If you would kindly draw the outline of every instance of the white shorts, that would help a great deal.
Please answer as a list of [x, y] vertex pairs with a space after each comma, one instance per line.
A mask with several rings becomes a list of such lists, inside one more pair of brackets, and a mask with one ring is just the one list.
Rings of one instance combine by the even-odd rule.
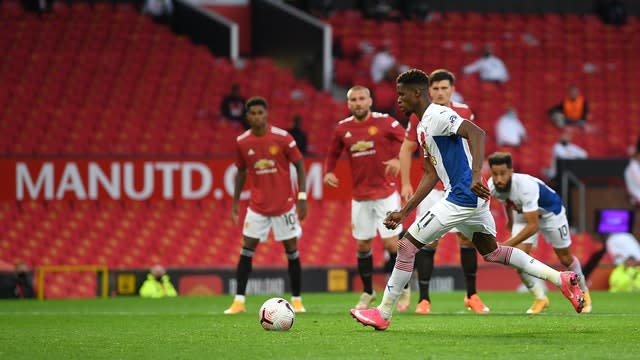
[[[571, 239], [569, 230], [568, 219], [567, 221], [564, 206], [559, 214], [548, 213], [542, 216], [539, 220], [539, 232], [541, 232], [544, 237], [545, 241], [555, 249], [561, 249], [568, 248], [571, 244]], [[522, 214], [515, 214], [514, 219], [514, 224], [512, 230], [513, 235], [517, 234], [525, 227], [526, 223]], [[524, 244], [530, 244], [534, 247], [537, 246], [538, 238], [538, 232], [522, 242]]]
[[301, 237], [302, 231], [298, 219], [295, 204], [290, 210], [283, 214], [276, 216], [267, 216], [254, 212], [248, 207], [244, 222], [243, 231], [243, 236], [259, 239], [261, 243], [267, 240], [270, 229], [273, 228], [274, 238], [277, 242]]
[[[433, 189], [420, 203], [417, 208], [416, 219], [422, 216], [428, 211], [439, 201], [445, 197], [446, 191]], [[447, 232], [459, 232], [455, 227]]]
[[374, 238], [377, 231], [382, 239], [399, 235], [402, 230], [402, 224], [393, 230], [388, 229], [384, 226], [383, 222], [386, 217], [388, 211], [398, 210], [401, 206], [399, 192], [395, 192], [385, 198], [381, 199], [360, 201], [352, 200], [351, 218], [352, 222], [352, 236], [358, 240], [366, 240]]
[[455, 228], [469, 239], [472, 239], [474, 233], [479, 232], [496, 236], [496, 229], [495, 222], [491, 214], [488, 201], [476, 208], [469, 208], [456, 205], [443, 198], [424, 214], [416, 219], [413, 224], [409, 227], [408, 232], [417, 240], [427, 245], [438, 239], [447, 232]]

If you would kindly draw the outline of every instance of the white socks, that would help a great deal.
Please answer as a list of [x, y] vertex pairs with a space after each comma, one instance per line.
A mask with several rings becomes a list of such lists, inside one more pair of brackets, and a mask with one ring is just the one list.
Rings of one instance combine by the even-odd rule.
[[521, 271], [517, 271], [523, 283], [528, 289], [535, 299], [542, 300], [545, 296], [545, 288], [543, 280], [537, 278], [525, 273]]
[[388, 319], [392, 316], [393, 309], [403, 290], [410, 280], [414, 267], [415, 255], [419, 249], [405, 238], [401, 238], [398, 243], [398, 250], [395, 265], [386, 285], [382, 301], [378, 307], [378, 309], [384, 319]]
[[579, 285], [580, 289], [584, 292], [588, 291], [585, 278], [582, 271], [580, 262], [579, 261], [574, 255], [573, 257], [573, 261], [568, 268], [568, 270], [572, 271], [579, 275]]
[[389, 319], [391, 316], [394, 308], [404, 288], [411, 278], [412, 273], [394, 268], [392, 273], [385, 288], [383, 298], [379, 306], [377, 307], [384, 319]]
[[550, 281], [560, 288], [561, 282], [560, 273], [552, 268], [530, 256], [523, 251], [517, 248], [499, 245], [498, 245], [497, 249], [490, 253], [483, 256], [486, 261], [500, 263], [511, 266], [523, 272], [544, 280]]

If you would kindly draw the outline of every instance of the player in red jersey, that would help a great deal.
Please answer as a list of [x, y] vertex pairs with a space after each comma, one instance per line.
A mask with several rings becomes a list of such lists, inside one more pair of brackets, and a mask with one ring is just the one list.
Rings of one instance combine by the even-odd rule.
[[[404, 134], [404, 129], [395, 118], [388, 115], [371, 111], [372, 101], [369, 89], [362, 86], [354, 86], [347, 92], [348, 106], [353, 115], [339, 122], [334, 131], [325, 165], [324, 183], [333, 187], [339, 187], [339, 181], [333, 171], [343, 150], [347, 151], [352, 173], [352, 235], [357, 240], [357, 257], [358, 269], [364, 289], [356, 308], [366, 309], [375, 298], [372, 282], [373, 263], [371, 245], [374, 238], [378, 232], [389, 255], [389, 259], [385, 264], [385, 269], [389, 274], [393, 269], [397, 252], [397, 243], [401, 228], [390, 230], [384, 227], [383, 222], [387, 211], [399, 208], [400, 202], [396, 181], [397, 171], [389, 173], [387, 162], [397, 156]], [[399, 304], [404, 304], [408, 307], [410, 300], [409, 288], [407, 287]]]
[[[296, 312], [305, 312], [300, 295], [301, 285], [301, 268], [297, 244], [297, 240], [301, 234], [300, 220], [305, 218], [307, 211], [305, 184], [305, 174], [303, 158], [292, 136], [284, 130], [267, 124], [268, 113], [266, 100], [260, 97], [253, 97], [246, 102], [247, 119], [251, 128], [237, 138], [237, 156], [236, 165], [239, 171], [236, 175], [232, 208], [232, 219], [236, 224], [239, 219], [239, 199], [248, 175], [252, 183], [250, 200], [243, 226], [243, 243], [236, 272], [237, 286], [235, 298], [230, 308], [225, 310], [224, 314], [235, 314], [245, 312], [245, 293], [249, 275], [252, 269], [252, 257], [259, 243], [266, 240], [272, 228], [275, 240], [282, 242], [288, 261], [288, 268], [292, 292], [292, 304]], [[291, 185], [290, 163], [294, 164], [297, 172], [298, 192]]]
[[[476, 292], [477, 257], [475, 248], [472, 242], [461, 233], [455, 230], [460, 248], [460, 259], [466, 282], [467, 294], [464, 300], [464, 306], [477, 313], [487, 313], [491, 310], [484, 304]], [[463, 118], [472, 121], [476, 118], [468, 105], [452, 101], [451, 98], [455, 90], [455, 77], [450, 71], [443, 69], [437, 69], [430, 74], [429, 94], [433, 103], [450, 107]], [[432, 244], [421, 249], [416, 255], [415, 264], [418, 274], [420, 293], [416, 313], [421, 314], [430, 314], [430, 306], [429, 285], [434, 266], [434, 259], [438, 241]], [[416, 127], [419, 121], [415, 114], [411, 114], [405, 137], [399, 155], [399, 165], [402, 185], [401, 192], [402, 200], [407, 201], [413, 194], [413, 188], [410, 180], [411, 158], [418, 146]], [[434, 189], [418, 206], [417, 216], [419, 217], [426, 213], [445, 193], [440, 180]]]

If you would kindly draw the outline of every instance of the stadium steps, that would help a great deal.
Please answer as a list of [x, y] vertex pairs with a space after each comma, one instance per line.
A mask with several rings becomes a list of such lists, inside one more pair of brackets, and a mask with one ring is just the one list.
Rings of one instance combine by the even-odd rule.
[[[271, 122], [277, 126], [288, 128], [294, 115], [303, 115], [303, 130], [324, 136], [314, 136], [309, 145], [313, 152], [324, 153], [328, 145], [326, 134], [327, 123], [334, 124], [336, 108], [347, 109], [342, 102], [338, 103], [328, 94], [314, 89], [308, 82], [296, 79], [291, 71], [278, 68], [269, 58], [246, 59], [242, 68], [236, 68], [228, 59], [212, 56], [204, 46], [194, 45], [184, 37], [174, 35], [167, 27], [156, 24], [147, 16], [140, 15], [131, 5], [119, 4], [115, 7], [98, 4], [93, 8], [81, 3], [70, 6], [55, 4], [53, 12], [40, 17], [24, 11], [16, 1], [3, 1], [0, 13], [3, 23], [0, 45], [6, 55], [0, 59], [0, 75], [4, 81], [0, 82], [0, 127], [0, 152], [7, 154], [72, 154], [211, 155], [232, 155], [231, 142], [242, 130], [219, 120], [219, 107], [223, 96], [227, 94], [233, 82], [239, 83], [243, 96], [261, 95], [271, 102]], [[307, 120], [307, 115], [320, 113], [322, 122]]]

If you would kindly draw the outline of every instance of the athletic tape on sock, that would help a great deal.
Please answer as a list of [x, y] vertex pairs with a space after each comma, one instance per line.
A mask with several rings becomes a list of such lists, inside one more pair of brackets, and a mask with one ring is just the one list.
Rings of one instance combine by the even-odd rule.
[[242, 248], [240, 252], [240, 253], [242, 256], [251, 257], [254, 255], [254, 249]]

